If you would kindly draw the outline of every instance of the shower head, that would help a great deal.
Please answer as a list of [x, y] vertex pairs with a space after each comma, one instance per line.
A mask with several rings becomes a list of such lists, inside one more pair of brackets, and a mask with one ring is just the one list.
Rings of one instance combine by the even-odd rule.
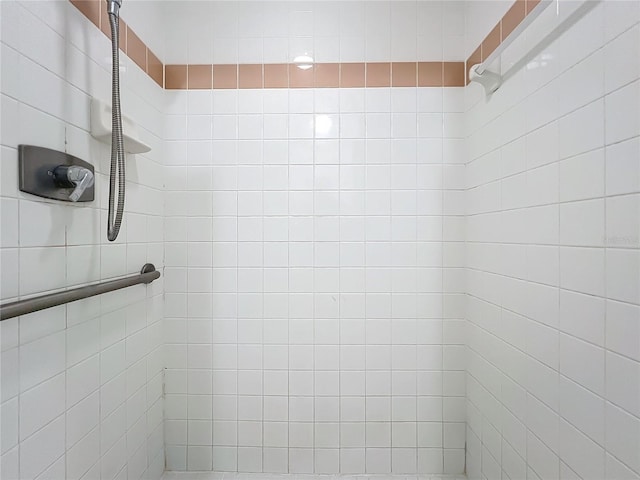
[[119, 10], [121, 6], [122, 2], [122, 0], [106, 0], [107, 4], [107, 13], [110, 15], [115, 15], [117, 18], [119, 15]]

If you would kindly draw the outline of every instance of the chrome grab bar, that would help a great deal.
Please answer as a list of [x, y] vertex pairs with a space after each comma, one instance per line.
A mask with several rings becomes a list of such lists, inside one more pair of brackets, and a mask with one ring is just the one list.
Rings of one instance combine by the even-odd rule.
[[160, 272], [156, 270], [153, 264], [147, 263], [142, 268], [140, 273], [126, 277], [74, 288], [67, 290], [26, 299], [7, 303], [0, 306], [0, 321], [52, 307], [90, 297], [140, 284], [148, 284], [160, 277]]

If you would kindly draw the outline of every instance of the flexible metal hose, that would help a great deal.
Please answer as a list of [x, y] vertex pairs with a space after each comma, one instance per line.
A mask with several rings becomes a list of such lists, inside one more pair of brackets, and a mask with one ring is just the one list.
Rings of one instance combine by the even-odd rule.
[[[120, 98], [119, 65], [119, 16], [109, 11], [112, 42], [112, 138], [110, 171], [108, 217], [107, 222], [107, 237], [109, 241], [114, 241], [118, 236], [122, 221], [125, 197], [125, 157], [124, 152]], [[118, 179], [117, 186], [117, 205], [114, 220], [114, 198], [116, 194], [116, 170]]]

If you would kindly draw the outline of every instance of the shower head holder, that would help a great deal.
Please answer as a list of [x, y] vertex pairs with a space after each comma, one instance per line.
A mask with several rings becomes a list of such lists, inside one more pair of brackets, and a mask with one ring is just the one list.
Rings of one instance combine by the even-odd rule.
[[110, 15], [115, 15], [117, 18], [119, 15], [119, 10], [122, 4], [122, 0], [106, 0], [107, 4], [107, 13]]

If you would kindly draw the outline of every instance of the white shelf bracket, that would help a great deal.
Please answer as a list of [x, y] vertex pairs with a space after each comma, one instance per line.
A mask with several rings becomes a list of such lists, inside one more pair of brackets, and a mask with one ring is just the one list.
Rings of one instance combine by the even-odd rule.
[[482, 73], [478, 73], [478, 69], [481, 65], [477, 64], [472, 66], [469, 73], [469, 80], [479, 83], [484, 87], [486, 95], [488, 96], [495, 92], [502, 84], [502, 76], [498, 74], [488, 70], [484, 70]]

